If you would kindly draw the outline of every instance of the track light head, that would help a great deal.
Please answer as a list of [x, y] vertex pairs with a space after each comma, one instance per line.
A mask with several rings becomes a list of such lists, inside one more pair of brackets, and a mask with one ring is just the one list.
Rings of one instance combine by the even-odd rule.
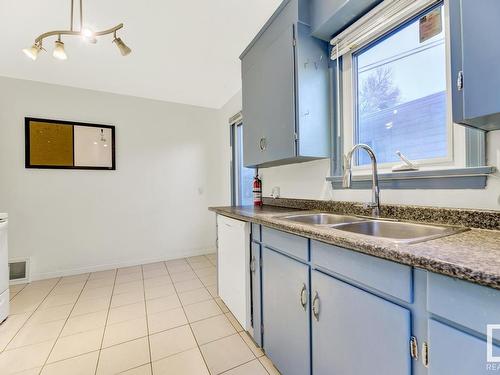
[[25, 54], [27, 56], [33, 60], [36, 60], [40, 51], [42, 50], [42, 47], [40, 43], [35, 43], [30, 47], [22, 50]]
[[53, 54], [54, 57], [60, 60], [65, 60], [67, 59], [67, 55], [65, 51], [64, 44], [60, 39], [55, 41], [55, 45], [54, 49]]
[[130, 54], [131, 53], [131, 49], [123, 42], [121, 38], [117, 37], [115, 37], [113, 41], [113, 43], [115, 43], [119, 50], [122, 55], [122, 56], [126, 56]]

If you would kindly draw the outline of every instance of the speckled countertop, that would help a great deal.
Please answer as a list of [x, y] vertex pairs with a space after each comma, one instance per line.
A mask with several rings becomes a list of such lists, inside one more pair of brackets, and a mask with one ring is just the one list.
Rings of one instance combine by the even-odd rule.
[[500, 290], [500, 231], [496, 230], [475, 229], [441, 238], [413, 244], [396, 244], [385, 239], [373, 238], [343, 231], [334, 228], [322, 227], [283, 220], [279, 218], [289, 213], [294, 214], [303, 210], [265, 205], [259, 209], [251, 206], [235, 207], [215, 207], [209, 209], [215, 212], [233, 218], [256, 223], [287, 232], [303, 236], [389, 260], [439, 273], [495, 288]]

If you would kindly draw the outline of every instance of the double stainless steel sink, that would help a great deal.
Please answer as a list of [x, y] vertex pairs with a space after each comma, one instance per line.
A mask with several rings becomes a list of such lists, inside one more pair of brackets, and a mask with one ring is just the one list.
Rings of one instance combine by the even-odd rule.
[[371, 237], [381, 238], [396, 243], [404, 243], [409, 244], [421, 242], [443, 237], [461, 232], [467, 230], [466, 228], [448, 226], [419, 224], [380, 219], [341, 215], [326, 213], [314, 213], [310, 214], [299, 214], [280, 217], [280, 219], [317, 226], [334, 228], [343, 231]]

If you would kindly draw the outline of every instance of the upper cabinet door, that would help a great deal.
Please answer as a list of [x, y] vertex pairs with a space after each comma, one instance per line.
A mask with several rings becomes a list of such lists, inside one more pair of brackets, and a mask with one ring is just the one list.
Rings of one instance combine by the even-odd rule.
[[334, 278], [313, 270], [312, 275], [312, 306], [313, 316], [312, 323], [313, 375], [329, 375], [333, 374], [352, 375], [366, 374], [407, 375], [411, 374], [409, 347], [411, 321], [410, 312], [406, 309]]
[[243, 128], [243, 143], [244, 164], [249, 167], [276, 160], [291, 158], [295, 156], [295, 109], [294, 26], [290, 25], [254, 60], [254, 64], [243, 72], [243, 116], [245, 124]]
[[280, 6], [243, 53], [240, 57], [242, 62], [242, 82], [244, 134], [243, 160], [245, 167], [268, 167], [329, 157], [330, 137], [330, 117], [328, 55], [328, 44], [311, 36], [310, 23], [310, 0], [284, 0]]
[[262, 289], [263, 297], [262, 301], [264, 330], [263, 341], [266, 354], [282, 374], [291, 375], [305, 375], [310, 374], [310, 321], [308, 293], [309, 289], [309, 267], [286, 256], [264, 247], [262, 251]]
[[486, 130], [493, 130], [500, 129], [500, 102], [499, 97], [500, 89], [500, 70], [497, 65], [500, 58], [500, 43], [495, 42], [494, 36], [500, 35], [500, 0], [450, 0], [450, 8], [452, 75], [453, 113], [454, 121]]

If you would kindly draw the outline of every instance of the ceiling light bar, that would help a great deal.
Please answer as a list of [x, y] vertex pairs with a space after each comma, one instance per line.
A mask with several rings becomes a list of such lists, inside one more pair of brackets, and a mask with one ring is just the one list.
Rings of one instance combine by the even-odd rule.
[[116, 45], [122, 55], [125, 56], [131, 53], [131, 49], [124, 43], [122, 39], [116, 36], [117, 31], [123, 28], [123, 22], [109, 29], [103, 31], [95, 32], [83, 26], [83, 0], [80, 0], [80, 29], [75, 31], [73, 27], [74, 11], [74, 0], [71, 0], [71, 13], [70, 30], [57, 30], [45, 32], [36, 38], [34, 43], [31, 47], [23, 49], [23, 51], [27, 56], [33, 60], [36, 60], [39, 54], [43, 50], [42, 46], [44, 39], [54, 36], [58, 37], [55, 43], [55, 47], [53, 52], [53, 56], [62, 60], [66, 60], [67, 56], [64, 48], [64, 44], [61, 39], [61, 35], [70, 36], [80, 36], [86, 41], [93, 44], [97, 43], [97, 37], [113, 34], [113, 39], [112, 43]]

